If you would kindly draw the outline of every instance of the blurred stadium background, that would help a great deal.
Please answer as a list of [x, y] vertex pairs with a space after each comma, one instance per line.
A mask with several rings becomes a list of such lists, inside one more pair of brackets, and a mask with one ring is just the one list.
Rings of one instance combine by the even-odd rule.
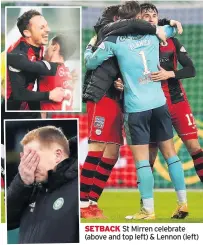
[[[203, 57], [203, 1], [147, 1], [156, 4], [159, 11], [160, 18], [165, 18], [178, 20], [183, 24], [184, 32], [181, 36], [177, 37], [185, 47], [194, 62], [197, 73], [196, 77], [192, 79], [187, 79], [183, 81], [184, 89], [185, 87], [199, 130], [199, 137], [201, 146], [203, 147]], [[4, 7], [9, 5], [12, 6], [43, 6], [66, 5], [83, 6], [82, 17], [82, 50], [83, 52], [90, 39], [94, 35], [94, 31], [93, 27], [105, 7], [114, 4], [118, 4], [125, 1], [79, 1], [33, 1], [32, 3], [23, 1], [21, 2], [3, 2], [1, 10], [2, 15], [1, 50], [4, 50], [4, 38], [5, 34], [4, 21], [5, 14]], [[107, 185], [108, 188], [129, 190], [137, 187], [136, 184], [136, 173], [132, 156], [127, 145], [121, 146], [120, 157], [112, 173]], [[178, 154], [182, 161], [185, 172], [185, 178], [188, 188], [192, 190], [202, 190], [202, 185], [196, 175], [191, 158], [185, 148], [178, 136], [175, 134], [174, 140]], [[166, 164], [160, 154], [159, 155], [156, 161], [154, 173], [155, 179], [155, 188], [163, 191], [172, 189], [172, 185], [168, 173]], [[87, 153], [87, 116], [85, 113], [85, 105], [83, 105], [83, 110], [84, 114], [72, 114], [72, 117], [76, 117], [80, 118], [80, 163], [82, 166]], [[50, 113], [50, 117], [70, 117], [70, 114], [59, 114], [51, 115]], [[197, 203], [199, 199], [203, 200], [202, 195], [197, 197], [193, 200]], [[82, 64], [82, 76], [84, 76], [85, 70], [83, 61]], [[54, 18], [54, 24], [57, 25], [59, 23], [58, 18]], [[102, 205], [105, 206], [105, 196], [101, 201]], [[115, 204], [116, 200], [111, 200]], [[111, 202], [108, 198], [108, 203], [112, 203]], [[141, 3], [146, 1], [138, 1]], [[66, 16], [68, 24], [68, 16]], [[170, 197], [166, 200], [169, 201]]]

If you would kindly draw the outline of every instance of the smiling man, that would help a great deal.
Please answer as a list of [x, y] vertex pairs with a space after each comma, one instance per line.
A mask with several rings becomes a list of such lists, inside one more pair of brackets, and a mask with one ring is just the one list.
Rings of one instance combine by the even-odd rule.
[[20, 155], [19, 173], [16, 176], [9, 187], [7, 193], [7, 217], [8, 231], [20, 227], [19, 239], [19, 243], [74, 243], [79, 242], [79, 226], [78, 203], [78, 166], [76, 141], [75, 138], [69, 142], [61, 130], [53, 126], [45, 126], [33, 130], [26, 134], [22, 140], [23, 151]]
[[[39, 77], [33, 72], [27, 72], [22, 69], [16, 69], [16, 67], [8, 65], [7, 92], [7, 110], [22, 110], [26, 109], [35, 110], [40, 110], [40, 101], [53, 101], [58, 102], [62, 101], [64, 96], [64, 92], [62, 88], [56, 88], [49, 92], [38, 92], [32, 91], [35, 81]], [[43, 54], [43, 45], [48, 44], [48, 39], [50, 30], [47, 22], [43, 16], [39, 12], [35, 10], [29, 10], [19, 17], [17, 21], [17, 26], [22, 36], [17, 42], [10, 46], [7, 52], [10, 53], [21, 54], [26, 56], [28, 61], [42, 60]], [[27, 102], [28, 104], [22, 103]]]

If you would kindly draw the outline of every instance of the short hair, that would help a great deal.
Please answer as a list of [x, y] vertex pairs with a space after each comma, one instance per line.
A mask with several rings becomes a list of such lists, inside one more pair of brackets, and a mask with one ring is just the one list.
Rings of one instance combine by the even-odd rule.
[[111, 5], [113, 6], [106, 7], [103, 12], [102, 15], [102, 17], [107, 17], [105, 18], [112, 19], [113, 21], [114, 16], [118, 16], [118, 12], [120, 5]]
[[24, 33], [22, 32], [25, 30], [27, 30], [29, 25], [30, 19], [34, 17], [35, 16], [41, 16], [41, 13], [35, 10], [30, 10], [28, 11], [23, 13], [17, 20], [17, 26], [22, 36], [25, 37]]
[[54, 126], [43, 126], [45, 127], [40, 127], [36, 129], [29, 131], [23, 138], [20, 143], [21, 143], [22, 146], [24, 146], [30, 142], [34, 140], [38, 140], [43, 146], [49, 147], [51, 144], [56, 143], [63, 147], [64, 152], [69, 156], [70, 155], [69, 144], [69, 143], [66, 137], [61, 129]]
[[138, 2], [136, 1], [128, 1], [126, 2], [122, 5], [120, 7], [118, 11], [118, 16], [122, 19], [130, 19], [136, 17], [137, 14], [140, 13], [140, 6]]
[[63, 60], [66, 60], [75, 52], [76, 46], [75, 42], [73, 40], [70, 36], [62, 34], [60, 34], [52, 38], [52, 45], [57, 44], [55, 43], [59, 44], [60, 48], [60, 52], [59, 50], [60, 55], [65, 59]]
[[140, 5], [141, 9], [141, 12], [145, 11], [146, 12], [150, 10], [152, 10], [158, 14], [158, 10], [154, 4], [146, 2], [147, 3], [144, 3]]

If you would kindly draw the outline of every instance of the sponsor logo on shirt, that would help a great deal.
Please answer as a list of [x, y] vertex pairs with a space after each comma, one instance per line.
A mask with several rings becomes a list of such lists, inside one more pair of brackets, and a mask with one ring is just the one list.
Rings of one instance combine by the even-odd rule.
[[61, 67], [60, 67], [58, 71], [59, 76], [63, 77], [64, 76], [70, 76], [70, 72], [63, 69], [65, 68]]

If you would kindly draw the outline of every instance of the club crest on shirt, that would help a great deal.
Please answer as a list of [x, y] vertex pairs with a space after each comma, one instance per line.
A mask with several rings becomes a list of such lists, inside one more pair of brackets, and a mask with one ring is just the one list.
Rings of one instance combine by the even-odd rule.
[[61, 209], [64, 203], [64, 199], [61, 197], [59, 198], [54, 202], [53, 207], [54, 210], [58, 210]]
[[105, 118], [104, 117], [96, 116], [95, 119], [94, 123], [94, 127], [98, 129], [103, 129], [105, 121]]

